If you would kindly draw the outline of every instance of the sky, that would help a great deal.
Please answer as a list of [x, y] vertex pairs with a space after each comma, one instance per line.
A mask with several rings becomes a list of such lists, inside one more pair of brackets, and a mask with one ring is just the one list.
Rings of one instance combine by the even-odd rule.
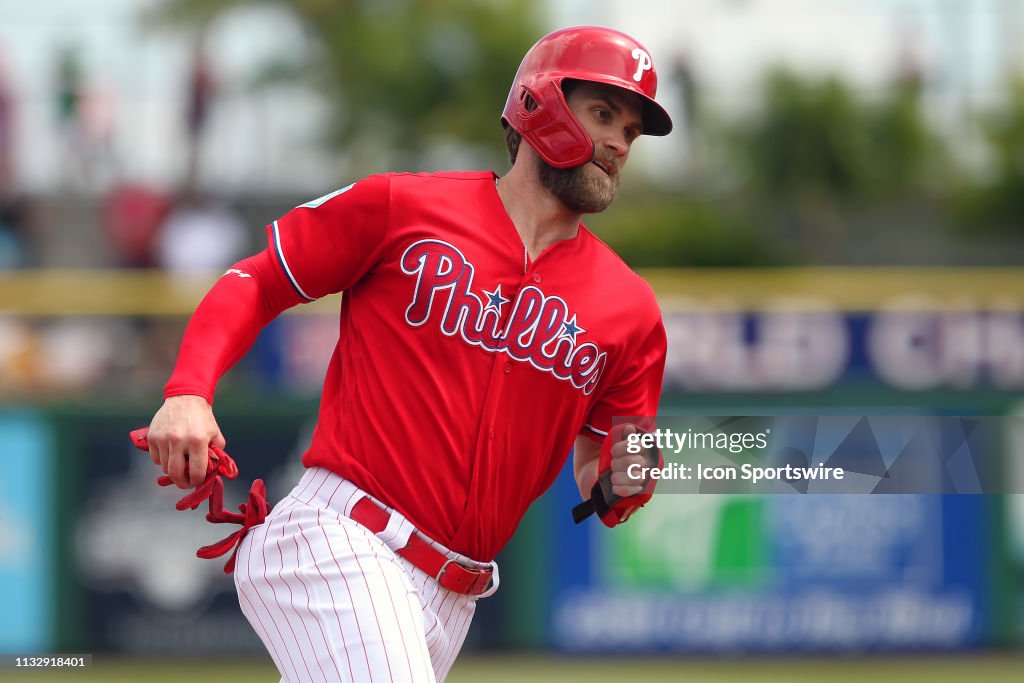
[[[768, 66], [781, 63], [809, 72], [840, 72], [868, 93], [888, 80], [902, 53], [912, 52], [925, 67], [939, 116], [999, 97], [1001, 66], [1011, 60], [1020, 65], [1019, 36], [1024, 0], [644, 0], [557, 0], [550, 6], [549, 27], [590, 23], [616, 26], [634, 35], [650, 49], [662, 71], [662, 97], [678, 119], [679, 94], [665, 75], [672, 61], [681, 57], [691, 64], [708, 105], [727, 114], [754, 104], [756, 80]], [[130, 177], [157, 184], [173, 184], [184, 166], [182, 116], [189, 47], [180, 34], [148, 32], [140, 28], [137, 15], [156, 0], [0, 0], [0, 58], [19, 100], [18, 157], [21, 183], [32, 190], [51, 186], [66, 161], [54, 133], [53, 88], [56, 48], [66, 44], [78, 45], [91, 84], [107, 105], [94, 112], [101, 128], [106, 121], [116, 132], [110, 143], [119, 162], [106, 171], [110, 177]], [[337, 172], [337, 164], [316, 147], [313, 132], [323, 111], [314, 95], [280, 89], [255, 96], [239, 88], [266, 60], [295, 49], [302, 39], [297, 27], [278, 9], [238, 11], [215, 30], [211, 43], [217, 58], [219, 80], [227, 86], [227, 96], [211, 122], [211, 141], [204, 163], [210, 182], [227, 190], [250, 187], [330, 189], [322, 178]], [[642, 158], [640, 163], [661, 164], [679, 149], [676, 142]]]

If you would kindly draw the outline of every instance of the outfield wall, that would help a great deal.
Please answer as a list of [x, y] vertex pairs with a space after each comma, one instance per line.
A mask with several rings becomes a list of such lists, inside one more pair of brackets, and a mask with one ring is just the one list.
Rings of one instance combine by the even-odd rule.
[[[568, 512], [578, 496], [567, 471], [531, 511], [501, 558], [503, 588], [481, 605], [467, 648], [552, 648], [572, 652], [684, 651], [716, 653], [972, 649], [1020, 642], [1024, 519], [1018, 496], [840, 496], [664, 495], [619, 529], [607, 530], [594, 520], [575, 527]], [[670, 346], [662, 413], [698, 415], [1004, 415], [1021, 413], [1024, 384], [1024, 278], [1006, 271], [775, 271], [735, 273], [648, 273], [663, 302]], [[155, 467], [128, 442], [127, 430], [147, 423], [157, 401], [85, 392], [75, 396], [7, 397], [0, 412], [4, 467], [0, 473], [0, 651], [67, 650], [169, 655], [255, 652], [261, 647], [239, 613], [230, 581], [215, 563], [191, 558], [195, 548], [224, 535], [197, 512], [174, 512], [176, 492], [155, 486]], [[218, 396], [218, 416], [245, 478], [265, 477], [272, 500], [280, 499], [298, 477], [316, 408], [315, 392], [336, 334], [331, 302], [283, 317], [267, 330], [241, 372], [251, 378]], [[72, 314], [112, 320], [147, 313], [153, 288], [168, 286], [162, 278], [134, 275], [129, 283], [107, 274], [82, 273], [47, 279], [0, 277], [0, 311], [40, 326]], [[153, 314], [175, 319], [191, 308], [202, 285], [163, 290]], [[1020, 441], [1009, 438], [1001, 455], [1007, 478], [1022, 481]], [[240, 503], [245, 487], [229, 486], [228, 499]]]

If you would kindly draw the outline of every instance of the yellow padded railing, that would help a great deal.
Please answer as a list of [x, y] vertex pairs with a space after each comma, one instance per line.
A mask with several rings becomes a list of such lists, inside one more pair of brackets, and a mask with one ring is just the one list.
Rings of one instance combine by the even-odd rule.
[[[755, 310], [767, 307], [823, 307], [836, 310], [874, 310], [886, 306], [964, 308], [999, 308], [1024, 309], [1024, 268], [834, 268], [814, 267], [767, 269], [650, 269], [638, 271], [651, 283], [665, 309], [700, 307]], [[159, 271], [97, 270], [25, 270], [0, 273], [0, 313], [32, 317], [88, 316], [182, 316], [190, 314], [218, 275], [214, 274], [177, 278]], [[337, 297], [328, 298], [294, 310], [303, 313], [327, 313], [337, 310]]]

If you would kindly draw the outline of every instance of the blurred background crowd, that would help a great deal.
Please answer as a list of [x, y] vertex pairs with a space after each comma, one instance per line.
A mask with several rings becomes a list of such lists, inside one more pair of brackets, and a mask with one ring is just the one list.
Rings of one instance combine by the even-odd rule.
[[[1024, 256], [1024, 174], [1020, 150], [1024, 145], [1023, 10], [1016, 0], [873, 0], [866, 3], [733, 0], [656, 3], [639, 11], [617, 2], [411, 2], [367, 3], [104, 0], [86, 5], [56, 1], [28, 4], [4, 0], [0, 28], [0, 269], [11, 273], [37, 268], [155, 268], [175, 275], [209, 274], [264, 246], [263, 226], [301, 201], [376, 171], [507, 167], [496, 114], [525, 45], [554, 26], [591, 22], [635, 31], [657, 55], [662, 94], [679, 124], [673, 137], [639, 144], [619, 203], [590, 224], [634, 267], [746, 267], [798, 265], [1015, 266]], [[105, 381], [159, 383], [170, 363], [166, 329], [136, 320], [128, 329], [111, 321], [39, 321], [24, 325], [5, 318], [0, 326], [0, 380], [14, 390], [85, 390]], [[50, 347], [80, 346], [76, 361], [54, 362]], [[9, 279], [4, 296], [21, 295]]]
[[[39, 615], [32, 628], [0, 628], [0, 647], [72, 645], [132, 653], [168, 652], [183, 645], [202, 655], [204, 638], [237, 653], [260, 651], [252, 638], [222, 636], [221, 626], [244, 630], [223, 577], [187, 559], [195, 538], [184, 537], [157, 587], [130, 556], [152, 536], [129, 520], [145, 516], [178, 531], [199, 521], [161, 517], [168, 500], [150, 496], [149, 471], [138, 473], [124, 434], [156, 409], [188, 314], [218, 272], [266, 244], [264, 226], [292, 207], [375, 172], [508, 167], [498, 115], [521, 55], [542, 34], [568, 24], [602, 24], [629, 31], [650, 48], [659, 72], [659, 95], [677, 123], [673, 135], [636, 143], [617, 204], [587, 224], [653, 282], [665, 309], [671, 347], [663, 411], [767, 415], [779, 410], [1014, 415], [1024, 383], [1024, 45], [1024, 0], [551, 0], [336, 0], [0, 0], [0, 448], [9, 519], [28, 519], [55, 494], [22, 485], [58, 470], [73, 495], [35, 521], [54, 538], [31, 545], [32, 527], [3, 526], [5, 499], [0, 495], [0, 576], [26, 613]], [[673, 638], [642, 630], [620, 643], [622, 651], [770, 651], [795, 647], [818, 627], [828, 632], [816, 649], [966, 649], [1019, 643], [1024, 632], [1024, 528], [1012, 498], [959, 500], [912, 497], [858, 505], [674, 496], [613, 542], [541, 520], [566, 517], [572, 482], [562, 482], [529, 519], [505, 560], [535, 600], [496, 597], [475, 625], [472, 647], [595, 649], [601, 612], [623, 608], [614, 596], [654, 589], [647, 604]], [[222, 386], [222, 423], [248, 477], [269, 473], [272, 497], [292, 480], [336, 329], [332, 303], [275, 322]], [[546, 554], [609, 559], [610, 567], [552, 583], [529, 559]], [[822, 539], [861, 524], [856, 552], [842, 552]], [[146, 512], [129, 516], [101, 494], [115, 484]], [[1000, 451], [1012, 478], [1021, 442]], [[680, 527], [700, 530], [652, 555]], [[820, 522], [801, 536], [793, 531], [800, 516]], [[736, 590], [756, 606], [741, 610]]]

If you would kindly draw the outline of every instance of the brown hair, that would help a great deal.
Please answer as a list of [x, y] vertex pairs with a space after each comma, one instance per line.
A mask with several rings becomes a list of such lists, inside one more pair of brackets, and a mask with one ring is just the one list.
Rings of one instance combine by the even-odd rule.
[[520, 134], [510, 126], [505, 123], [505, 141], [509, 156], [510, 163], [514, 165], [517, 157], [522, 138]]

